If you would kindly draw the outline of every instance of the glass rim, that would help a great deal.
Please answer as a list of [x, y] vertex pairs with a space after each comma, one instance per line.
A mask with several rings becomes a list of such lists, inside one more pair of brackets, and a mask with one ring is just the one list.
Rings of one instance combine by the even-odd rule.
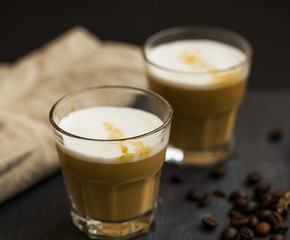
[[[202, 25], [187, 25], [183, 26], [178, 26], [164, 29], [153, 34], [146, 39], [143, 44], [141, 51], [143, 58], [145, 62], [159, 69], [170, 72], [174, 73], [185, 74], [210, 74], [221, 73], [233, 70], [250, 62], [252, 58], [253, 50], [251, 43], [244, 37], [240, 34], [234, 31], [225, 28], [212, 26]], [[192, 31], [203, 31], [208, 33], [212, 32], [212, 33], [216, 32], [236, 38], [246, 46], [247, 50], [248, 51], [244, 52], [246, 56], [245, 60], [226, 68], [214, 70], [197, 70], [189, 71], [177, 70], [162, 66], [150, 60], [147, 55], [147, 49], [150, 43], [165, 36], [169, 36], [175, 34], [179, 34], [183, 32], [189, 32]], [[203, 38], [206, 39], [208, 38]]]
[[[171, 122], [173, 114], [173, 110], [172, 107], [168, 101], [160, 95], [152, 91], [135, 87], [130, 86], [118, 85], [103, 85], [101, 86], [97, 86], [85, 88], [75, 91], [69, 93], [65, 95], [55, 102], [52, 107], [49, 113], [49, 119], [51, 124], [53, 128], [54, 129], [63, 134], [70, 137], [82, 140], [100, 142], [117, 142], [136, 139], [146, 137], [150, 135], [152, 135], [158, 132], [167, 127], [170, 122]], [[134, 136], [126, 138], [112, 139], [106, 139], [90, 138], [77, 135], [71, 133], [66, 131], [60, 127], [59, 126], [54, 120], [53, 114], [58, 105], [64, 101], [72, 97], [90, 91], [95, 90], [97, 89], [124, 89], [137, 91], [141, 93], [141, 92], [155, 97], [164, 102], [168, 108], [169, 113], [168, 116], [164, 122], [158, 127], [148, 132]]]

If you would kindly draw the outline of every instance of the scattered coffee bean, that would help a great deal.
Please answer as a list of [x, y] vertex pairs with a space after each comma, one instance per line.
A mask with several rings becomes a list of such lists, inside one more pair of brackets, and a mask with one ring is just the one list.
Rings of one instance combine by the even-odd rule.
[[227, 168], [223, 166], [216, 166], [218, 167], [214, 167], [211, 172], [211, 176], [217, 178], [217, 177], [221, 177], [225, 175], [227, 171]]
[[218, 225], [218, 221], [215, 219], [211, 217], [204, 217], [203, 219], [202, 217], [202, 222], [204, 226], [205, 227], [209, 229], [213, 229], [214, 228]]
[[258, 199], [262, 199], [266, 196], [265, 195], [269, 193], [271, 186], [271, 184], [266, 182], [267, 183], [263, 183], [257, 186], [254, 191], [256, 195], [256, 196]]
[[269, 223], [265, 222], [260, 222], [256, 225], [255, 229], [255, 233], [260, 236], [264, 236], [268, 235], [271, 231], [271, 227]]
[[275, 202], [273, 199], [272, 195], [267, 193], [268, 194], [263, 195], [265, 196], [260, 200], [260, 208], [263, 209], [272, 209]]
[[175, 183], [183, 183], [183, 179], [179, 176], [177, 175], [173, 175], [172, 177], [171, 175], [170, 182]]
[[224, 240], [235, 240], [238, 234], [238, 233], [237, 229], [236, 229], [232, 227], [227, 227], [229, 228], [224, 229], [221, 234], [221, 239]]
[[248, 195], [245, 191], [241, 190], [235, 190], [237, 191], [233, 191], [230, 195], [229, 197], [231, 201], [232, 200], [233, 201], [238, 198], [242, 198], [247, 199]]
[[216, 190], [212, 192], [214, 193], [213, 194], [216, 196], [223, 197], [223, 198], [226, 197], [226, 192], [222, 190]]
[[248, 227], [252, 228], [256, 228], [255, 227], [259, 222], [259, 221], [258, 217], [254, 216], [251, 216], [249, 219], [249, 221], [247, 225], [248, 225]]
[[287, 240], [284, 238], [286, 237], [280, 234], [275, 234], [271, 236], [270, 240]]
[[280, 234], [285, 234], [288, 230], [289, 226], [285, 223], [284, 222], [280, 222], [274, 225], [274, 232]]
[[235, 227], [239, 227], [238, 228], [248, 224], [249, 220], [250, 219], [246, 216], [242, 215], [239, 215], [232, 217], [231, 221], [231, 225]]
[[253, 201], [247, 201], [242, 207], [242, 211], [247, 214], [249, 214], [253, 213], [257, 210], [258, 206], [257, 202]]
[[283, 129], [279, 128], [276, 128], [272, 130], [269, 134], [269, 140], [273, 142], [275, 141], [275, 142], [283, 138], [284, 134], [284, 133]]
[[[265, 181], [254, 188], [253, 192], [255, 195], [252, 200], [248, 199], [248, 194], [243, 190], [235, 190], [229, 194], [229, 198], [232, 202], [232, 208], [228, 214], [231, 218], [231, 225], [234, 227], [229, 227], [223, 230], [221, 234], [221, 239], [226, 240], [232, 240], [237, 239], [238, 231], [242, 239], [250, 240], [254, 238], [255, 234], [261, 236], [265, 236], [271, 233], [275, 233], [271, 238], [271, 240], [285, 240], [284, 234], [288, 231], [289, 226], [285, 223], [282, 215], [278, 212], [274, 211], [280, 198], [284, 196], [285, 192], [281, 190], [270, 192], [271, 188], [271, 184]], [[199, 192], [195, 190], [188, 191], [186, 198], [191, 201], [199, 201], [199, 206], [203, 207], [210, 203], [213, 195], [221, 197], [226, 197], [227, 195], [225, 191], [218, 188], [211, 193], [206, 193], [203, 195]], [[203, 217], [201, 220], [204, 227], [208, 229], [213, 229], [218, 225], [218, 221], [211, 217]], [[264, 176], [258, 172], [252, 172], [247, 175], [247, 182], [252, 184], [260, 182]], [[223, 176], [226, 172], [226, 167], [217, 167], [212, 170], [212, 176], [217, 177]], [[183, 183], [183, 179], [176, 175], [171, 177], [171, 182], [178, 183]]]
[[271, 184], [267, 182], [263, 183], [262, 183], [258, 185], [255, 189], [255, 192], [261, 192], [266, 193], [264, 192], [269, 192], [271, 187]]
[[258, 172], [252, 172], [248, 174], [247, 177], [247, 182], [251, 184], [257, 183], [261, 181], [263, 178], [263, 177], [262, 173]]
[[228, 217], [232, 217], [231, 218], [235, 216], [241, 215], [243, 214], [239, 211], [235, 209], [231, 209], [228, 214], [230, 216]]
[[234, 207], [239, 210], [242, 210], [247, 203], [247, 200], [243, 198], [236, 198], [234, 201]]
[[202, 198], [202, 194], [199, 192], [195, 190], [189, 190], [187, 194], [186, 193], [186, 198], [191, 201], [198, 201]]
[[273, 198], [273, 200], [274, 198], [276, 202], [277, 201], [282, 197], [285, 195], [285, 191], [281, 190], [277, 190], [277, 191], [272, 192], [272, 194], [271, 194]]
[[278, 223], [284, 222], [284, 219], [281, 214], [275, 211], [273, 211], [267, 218], [268, 222], [273, 226], [274, 226]]
[[212, 195], [209, 193], [208, 193], [204, 194], [204, 195], [199, 202], [199, 206], [203, 207], [204, 206], [208, 205], [210, 202], [212, 198]]
[[247, 227], [243, 226], [239, 231], [240, 235], [243, 239], [250, 240], [254, 238], [254, 236], [255, 236], [253, 231]]
[[257, 216], [260, 220], [264, 220], [268, 218], [267, 217], [272, 213], [272, 211], [265, 209], [263, 210], [261, 210], [257, 212]]

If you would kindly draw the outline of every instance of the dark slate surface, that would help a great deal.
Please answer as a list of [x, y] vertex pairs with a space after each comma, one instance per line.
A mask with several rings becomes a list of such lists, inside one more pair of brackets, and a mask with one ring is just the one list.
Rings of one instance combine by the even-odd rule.
[[[158, 209], [154, 223], [149, 233], [136, 238], [136, 240], [212, 240], [219, 239], [220, 231], [230, 223], [227, 214], [231, 204], [225, 199], [214, 197], [212, 201], [208, 206], [201, 208], [195, 203], [187, 201], [184, 196], [189, 189], [196, 189], [204, 193], [222, 188], [228, 193], [235, 189], [244, 189], [250, 193], [252, 189], [244, 185], [245, 175], [251, 171], [261, 171], [265, 176], [264, 181], [272, 182], [272, 189], [290, 189], [290, 91], [249, 91], [243, 105], [240, 115], [237, 131], [238, 139], [236, 155], [225, 164], [228, 168], [228, 172], [222, 179], [214, 179], [209, 176], [209, 170], [185, 170], [166, 164], [164, 165], [162, 174]], [[87, 238], [73, 226], [70, 220], [68, 203], [65, 194], [64, 187], [60, 172], [20, 195], [0, 206], [0, 240], [22, 240], [45, 239], [79, 240]], [[220, 223], [214, 231], [208, 231], [202, 229], [200, 219], [205, 216], [212, 216], [218, 219]], [[272, 143], [268, 141], [268, 132], [275, 127], [284, 128], [285, 136], [280, 142]], [[183, 178], [183, 184], [173, 184], [169, 180], [172, 175], [177, 175]], [[290, 216], [286, 222], [290, 225]], [[255, 239], [265, 240], [269, 237]], [[289, 232], [286, 239], [290, 239]]]

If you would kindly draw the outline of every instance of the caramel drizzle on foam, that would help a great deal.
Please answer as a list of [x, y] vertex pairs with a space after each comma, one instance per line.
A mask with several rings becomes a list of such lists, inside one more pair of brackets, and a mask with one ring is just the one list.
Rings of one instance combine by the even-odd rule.
[[[143, 158], [148, 156], [151, 152], [152, 148], [147, 146], [147, 147], [143, 145], [142, 141], [133, 142], [129, 144], [135, 147], [135, 152], [133, 153], [128, 153], [128, 147], [123, 143], [126, 141], [121, 141], [119, 144], [121, 152], [124, 153], [119, 157], [115, 159], [121, 163], [124, 163], [129, 162], [133, 160], [135, 156], [138, 156], [139, 158]], [[107, 122], [104, 122], [103, 124], [109, 135], [108, 139], [119, 139], [123, 138], [124, 134], [117, 128], [111, 123]]]
[[118, 129], [111, 123], [107, 122], [104, 122], [103, 124], [109, 134], [108, 138], [112, 140], [113, 139], [118, 139], [123, 138], [123, 133]]
[[[209, 74], [211, 74], [212, 78], [212, 82], [208, 84], [207, 85], [207, 86], [212, 87], [217, 86], [223, 84], [230, 84], [240, 79], [240, 74], [241, 74], [237, 69], [233, 69], [231, 72], [224, 74], [220, 72], [218, 68], [210, 66], [210, 65], [205, 62], [202, 58], [198, 56], [198, 52], [196, 51], [195, 53], [183, 52], [179, 55], [179, 57], [184, 64], [189, 66], [193, 68], [194, 70], [198, 70], [203, 69], [208, 70]], [[214, 71], [216, 73], [210, 73]]]
[[198, 52], [194, 53], [182, 52], [179, 56], [179, 57], [184, 64], [188, 65], [194, 69], [209, 69], [209, 65], [201, 58], [198, 56]]

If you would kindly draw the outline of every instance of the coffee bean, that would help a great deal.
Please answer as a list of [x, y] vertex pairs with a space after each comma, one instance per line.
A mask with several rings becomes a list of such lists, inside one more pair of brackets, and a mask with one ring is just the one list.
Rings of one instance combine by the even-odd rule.
[[289, 226], [285, 223], [284, 222], [280, 222], [274, 225], [274, 232], [280, 234], [285, 234], [288, 230]]
[[190, 201], [198, 201], [202, 198], [202, 194], [199, 192], [195, 190], [189, 190], [186, 195], [186, 198]]
[[233, 217], [232, 217], [231, 221], [231, 225], [235, 227], [239, 227], [238, 228], [248, 224], [249, 220], [249, 218], [243, 215], [238, 215]]
[[177, 175], [173, 175], [172, 177], [171, 175], [170, 182], [175, 183], [179, 183], [177, 184], [183, 183], [183, 179], [179, 176]]
[[270, 240], [286, 240], [285, 236], [284, 236], [280, 234], [275, 234], [271, 236]]
[[264, 220], [268, 218], [267, 217], [272, 213], [272, 211], [265, 209], [266, 210], [261, 210], [257, 212], [257, 216], [260, 220]]
[[233, 201], [238, 198], [242, 198], [247, 199], [248, 195], [245, 191], [241, 190], [235, 190], [237, 191], [233, 191], [230, 195], [229, 197], [231, 201], [232, 200]]
[[242, 210], [247, 203], [247, 200], [243, 198], [236, 198], [234, 201], [234, 207], [237, 209]]
[[261, 192], [266, 193], [264, 192], [269, 192], [271, 187], [271, 184], [267, 182], [260, 184], [255, 188], [255, 192]]
[[263, 178], [263, 177], [262, 173], [258, 172], [252, 172], [248, 174], [247, 177], [247, 182], [251, 184], [257, 183], [261, 181]]
[[215, 228], [218, 224], [218, 221], [215, 219], [211, 217], [204, 217], [203, 219], [202, 217], [202, 222], [204, 226], [205, 227], [209, 229]]
[[237, 229], [236, 229], [232, 227], [227, 227], [229, 228], [224, 229], [221, 234], [221, 239], [224, 240], [235, 240], [237, 236], [238, 232]]
[[259, 222], [259, 221], [258, 217], [254, 216], [251, 216], [249, 219], [249, 221], [247, 225], [251, 228], [254, 228]]
[[199, 206], [203, 207], [204, 206], [208, 205], [210, 202], [212, 198], [212, 195], [209, 193], [208, 193], [204, 194], [204, 195], [199, 202]]
[[273, 226], [274, 226], [278, 223], [280, 223], [284, 221], [284, 219], [281, 214], [275, 211], [273, 211], [267, 218], [268, 222]]
[[255, 233], [260, 236], [264, 236], [268, 235], [271, 231], [271, 227], [269, 223], [265, 222], [259, 222], [255, 227]]
[[235, 209], [231, 209], [228, 214], [231, 218], [235, 216], [241, 215], [243, 214], [239, 211]]
[[243, 239], [249, 240], [254, 238], [254, 236], [255, 236], [253, 231], [247, 227], [243, 226], [239, 231], [240, 235]]
[[217, 190], [213, 191], [213, 193], [214, 195], [220, 197], [224, 197], [222, 198], [226, 197], [226, 192], [222, 190]]
[[211, 176], [217, 178], [217, 177], [221, 177], [225, 175], [227, 171], [227, 168], [223, 166], [218, 166], [214, 168], [213, 168], [211, 172]]
[[242, 211], [247, 214], [249, 214], [253, 213], [257, 210], [258, 206], [258, 204], [254, 201], [247, 201], [242, 207]]
[[284, 133], [283, 129], [279, 128], [276, 128], [272, 130], [271, 131], [269, 134], [269, 140], [273, 142], [277, 141], [282, 139], [284, 135]]
[[277, 201], [282, 197], [285, 195], [285, 191], [281, 190], [276, 190], [278, 191], [275, 191], [271, 193], [272, 197], [275, 201]]
[[259, 185], [258, 185], [255, 189], [254, 191], [256, 195], [256, 196], [258, 199], [262, 199], [266, 196], [265, 195], [269, 193], [271, 186], [271, 184], [269, 183], [263, 183]]
[[263, 209], [272, 209], [274, 204], [275, 203], [271, 194], [267, 193], [268, 194], [264, 194], [263, 198], [260, 201], [260, 208]]

